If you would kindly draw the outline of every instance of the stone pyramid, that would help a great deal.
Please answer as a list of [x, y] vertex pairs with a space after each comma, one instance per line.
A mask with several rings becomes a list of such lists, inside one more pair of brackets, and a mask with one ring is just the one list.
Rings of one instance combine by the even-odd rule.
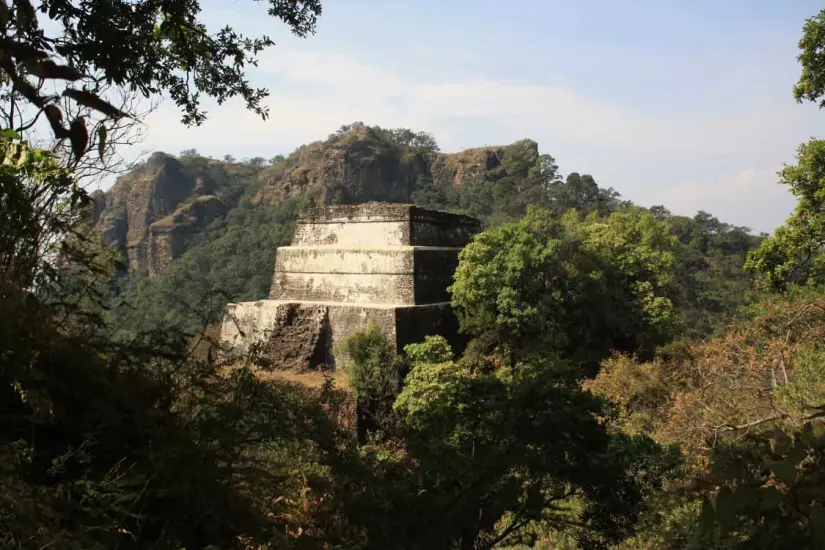
[[314, 209], [299, 215], [291, 246], [278, 248], [269, 299], [259, 301], [229, 304], [220, 339], [236, 353], [245, 353], [256, 342], [264, 343], [268, 357], [275, 368], [303, 370], [325, 365], [333, 366], [347, 358], [336, 357], [337, 343], [347, 338], [353, 331], [366, 328], [371, 321], [376, 322], [395, 343], [399, 351], [408, 343], [420, 341], [429, 334], [441, 334], [458, 344], [457, 323], [449, 303], [448, 289], [458, 262], [458, 254], [479, 229], [478, 221], [470, 217], [420, 208], [409, 204], [367, 203]]

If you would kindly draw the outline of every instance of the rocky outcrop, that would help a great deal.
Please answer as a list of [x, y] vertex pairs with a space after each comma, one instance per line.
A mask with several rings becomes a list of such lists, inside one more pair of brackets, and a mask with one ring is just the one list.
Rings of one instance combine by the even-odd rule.
[[501, 167], [504, 160], [508, 155], [519, 154], [523, 155], [535, 162], [539, 155], [537, 142], [530, 140], [522, 140], [507, 146], [484, 147], [468, 149], [457, 153], [436, 155], [429, 168], [435, 184], [444, 187], [464, 187], [482, 182], [490, 172]]
[[148, 276], [153, 277], [160, 273], [171, 261], [180, 256], [185, 252], [189, 237], [215, 220], [223, 217], [229, 209], [223, 202], [213, 195], [206, 195], [189, 199], [177, 208], [172, 214], [152, 223], [149, 227], [148, 243], [149, 251], [147, 266]]
[[260, 197], [263, 203], [276, 204], [288, 198], [309, 194], [318, 205], [353, 204], [364, 202], [409, 202], [420, 177], [430, 177], [436, 185], [443, 188], [464, 187], [483, 182], [490, 171], [500, 168], [507, 156], [516, 153], [538, 159], [538, 144], [531, 140], [521, 140], [511, 145], [474, 148], [455, 153], [438, 153], [395, 146], [382, 135], [380, 130], [369, 127], [359, 127], [342, 136], [322, 142], [316, 142], [300, 148], [283, 164], [265, 169], [262, 174], [265, 185]]
[[262, 177], [266, 184], [261, 194], [261, 201], [274, 205], [288, 198], [308, 194], [313, 197], [317, 205], [350, 204], [373, 201], [392, 202], [408, 202], [418, 177], [428, 173], [429, 160], [426, 154], [407, 151], [387, 143], [380, 134], [370, 127], [361, 127], [337, 138], [309, 144], [300, 148], [282, 165], [269, 168], [263, 172]]
[[154, 276], [186, 249], [185, 238], [227, 212], [227, 206], [217, 197], [208, 193], [215, 190], [215, 183], [190, 172], [179, 160], [163, 153], [155, 153], [137, 169], [123, 177], [106, 193], [96, 192], [93, 196], [96, 206], [95, 225], [104, 243], [120, 250], [131, 273]]

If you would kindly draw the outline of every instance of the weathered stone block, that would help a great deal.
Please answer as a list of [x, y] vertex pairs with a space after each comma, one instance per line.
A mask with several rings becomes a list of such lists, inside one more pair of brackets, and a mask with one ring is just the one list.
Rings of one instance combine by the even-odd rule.
[[281, 300], [292, 300], [316, 302], [328, 302], [395, 305], [414, 303], [413, 279], [412, 274], [382, 274], [368, 273], [364, 274], [352, 273], [345, 274], [333, 273], [298, 273], [282, 272], [275, 275], [270, 299]]
[[319, 245], [356, 246], [431, 246], [464, 247], [479, 228], [478, 220], [466, 216], [424, 209], [408, 204], [364, 203], [366, 204], [338, 206], [309, 210], [298, 217], [293, 246]]
[[457, 266], [460, 247], [403, 246], [374, 248], [363, 247], [349, 248], [331, 246], [281, 247], [277, 252], [275, 273], [269, 298], [275, 300], [292, 300], [374, 304], [405, 305], [435, 303], [450, 300], [446, 290], [452, 282], [452, 276]]
[[361, 274], [408, 274], [412, 272], [414, 248], [401, 246], [395, 247], [372, 248], [364, 247], [319, 246], [289, 246], [278, 248], [276, 256], [276, 272], [320, 273]]
[[299, 371], [323, 365], [327, 362], [326, 351], [329, 337], [328, 306], [294, 303], [288, 303], [277, 308], [273, 326], [267, 336], [264, 352], [265, 359], [273, 365], [283, 369]]

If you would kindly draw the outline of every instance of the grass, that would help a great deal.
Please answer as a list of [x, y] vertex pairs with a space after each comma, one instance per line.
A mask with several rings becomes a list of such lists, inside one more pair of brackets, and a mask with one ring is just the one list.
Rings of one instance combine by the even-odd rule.
[[321, 388], [325, 382], [327, 373], [331, 377], [336, 388], [341, 389], [349, 389], [346, 373], [342, 370], [333, 370], [326, 373], [318, 371], [313, 371], [297, 372], [289, 370], [271, 370], [255, 369], [256, 375], [262, 380], [281, 380], [299, 383], [312, 388]]

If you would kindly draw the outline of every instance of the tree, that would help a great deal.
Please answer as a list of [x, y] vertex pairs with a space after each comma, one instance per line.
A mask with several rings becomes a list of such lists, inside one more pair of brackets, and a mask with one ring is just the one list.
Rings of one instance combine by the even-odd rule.
[[569, 174], [564, 182], [558, 180], [554, 181], [550, 187], [550, 201], [555, 212], [560, 215], [572, 208], [584, 213], [596, 212], [603, 216], [607, 215], [616, 210], [622, 205], [619, 200], [620, 194], [611, 188], [603, 189], [598, 186], [594, 178], [590, 175], [573, 172]]
[[[796, 165], [787, 165], [779, 173], [780, 182], [790, 187], [790, 191], [799, 199], [796, 209], [783, 226], [777, 229], [773, 236], [764, 240], [760, 248], [749, 256], [746, 267], [750, 270], [762, 274], [769, 288], [780, 290], [793, 283], [805, 283], [810, 278], [815, 282], [822, 282], [822, 261], [821, 249], [825, 239], [825, 221], [822, 210], [825, 200], [825, 141], [812, 139], [798, 148]], [[798, 58], [802, 68], [799, 80], [792, 91], [797, 102], [808, 101], [817, 103], [820, 108], [825, 106], [825, 9], [816, 15], [807, 19], [803, 27], [803, 35], [798, 44], [800, 51]]]
[[787, 432], [780, 430], [757, 437], [746, 438], [741, 444], [727, 446], [718, 453], [705, 484], [708, 495], [704, 500], [693, 547], [754, 548], [817, 548], [825, 544], [825, 480], [822, 473], [825, 460], [825, 437], [821, 428], [809, 423], [797, 431]]
[[800, 103], [804, 100], [812, 102], [819, 102], [819, 108], [825, 107], [825, 102], [822, 98], [825, 94], [825, 10], [821, 10], [818, 14], [807, 19], [803, 27], [803, 35], [798, 44], [800, 53], [797, 59], [803, 68], [799, 79], [793, 90], [794, 98]]
[[661, 205], [655, 205], [648, 208], [648, 211], [658, 219], [666, 219], [671, 218], [672, 214], [665, 206]]
[[407, 361], [411, 367], [428, 364], [437, 364], [450, 362], [454, 359], [452, 350], [448, 342], [443, 336], [438, 335], [425, 337], [424, 342], [408, 344], [404, 347], [404, 351]]
[[326, 414], [341, 408], [340, 394], [327, 386], [318, 394], [286, 383], [262, 382], [253, 375], [251, 360], [227, 372], [213, 361], [196, 359], [190, 337], [156, 318], [153, 331], [136, 330], [125, 339], [109, 324], [99, 299], [111, 276], [111, 252], [83, 232], [85, 195], [51, 152], [32, 148], [10, 130], [0, 135], [0, 214], [6, 222], [0, 236], [0, 481], [0, 546], [7, 548], [57, 547], [75, 549], [131, 548], [294, 547], [318, 541], [320, 531], [329, 543], [352, 549], [349, 531], [330, 520], [322, 462], [346, 450], [350, 439]]
[[355, 331], [344, 341], [342, 350], [348, 357], [347, 373], [350, 387], [354, 390], [358, 400], [360, 420], [366, 421], [370, 428], [379, 427], [387, 415], [399, 390], [401, 379], [399, 363], [393, 344], [377, 324], [371, 322], [365, 331]]
[[[98, 299], [111, 276], [112, 258], [87, 232], [89, 197], [54, 153], [30, 146], [17, 131], [4, 128], [0, 142], [0, 208], [4, 221], [0, 249], [0, 486], [0, 546], [15, 548], [42, 547], [81, 548], [189, 548], [303, 544], [314, 535], [311, 515], [319, 507], [316, 451], [338, 453], [340, 433], [323, 413], [327, 405], [286, 384], [260, 383], [245, 364], [227, 374], [210, 361], [193, 360], [190, 337], [161, 322], [152, 330], [120, 338]], [[37, 13], [28, 0], [0, 1], [0, 83], [14, 127], [28, 132], [30, 120], [44, 119], [51, 125], [59, 151], [67, 139], [76, 168], [97, 137], [97, 154], [114, 144], [106, 138], [111, 124], [139, 114], [114, 105], [105, 89], [140, 93], [151, 98], [167, 91], [185, 111], [185, 122], [202, 122], [197, 90], [221, 101], [240, 94], [251, 109], [265, 116], [262, 90], [253, 90], [243, 78], [243, 68], [270, 40], [248, 40], [227, 28], [211, 37], [197, 20], [196, 2], [77, 2], [44, 0]], [[310, 31], [321, 8], [316, 0], [273, 3], [269, 13], [286, 20], [299, 35]], [[96, 127], [86, 124], [89, 112], [97, 112]]]
[[331, 141], [335, 141], [354, 130], [360, 130], [368, 127], [361, 121], [355, 121], [354, 123], [342, 125], [335, 133], [329, 135], [328, 140]]
[[[95, 75], [84, 85], [102, 97], [106, 97], [115, 108], [131, 116], [126, 117], [110, 118], [74, 101], [69, 97], [62, 97], [55, 103], [61, 110], [65, 119], [71, 120], [84, 117], [86, 131], [89, 137], [88, 149], [96, 154], [77, 157], [73, 154], [71, 141], [57, 138], [46, 132], [43, 138], [29, 132], [43, 123], [42, 112], [27, 105], [14, 86], [4, 86], [0, 81], [0, 128], [15, 129], [18, 133], [27, 134], [32, 145], [57, 153], [60, 165], [71, 171], [73, 178], [85, 186], [99, 181], [107, 176], [117, 176], [132, 168], [134, 163], [126, 161], [120, 154], [121, 148], [131, 146], [141, 142], [145, 135], [145, 127], [142, 121], [159, 105], [159, 99], [154, 98], [147, 100], [138, 91], [115, 86], [106, 82], [101, 76]], [[46, 83], [45, 79], [36, 83], [37, 90], [42, 90]]]
[[753, 287], [753, 275], [743, 269], [748, 253], [759, 246], [762, 238], [749, 233], [749, 228], [727, 225], [704, 211], [691, 218], [680, 216], [664, 216], [678, 242], [675, 254], [674, 278], [679, 332], [683, 337], [703, 337], [726, 328], [728, 323], [741, 307], [752, 303], [757, 299]]
[[[825, 512], [821, 505], [825, 487], [820, 471], [825, 447], [820, 423], [825, 407], [821, 397], [825, 380], [822, 374], [823, 303], [815, 284], [798, 290], [794, 284], [822, 283], [822, 247], [825, 242], [825, 218], [822, 214], [825, 197], [825, 141], [813, 139], [799, 147], [796, 165], [786, 165], [778, 176], [799, 200], [795, 211], [778, 230], [747, 256], [746, 269], [761, 274], [769, 290], [787, 291], [784, 298], [771, 297], [754, 306], [744, 320], [732, 325], [726, 334], [693, 351], [692, 356], [677, 369], [669, 369], [654, 412], [664, 423], [656, 429], [681, 442], [700, 466], [699, 486], [704, 496], [701, 514], [698, 518], [693, 548], [792, 548], [821, 546], [825, 540]], [[825, 106], [825, 54], [825, 10], [807, 20], [799, 43], [802, 74], [792, 93], [798, 102], [805, 100]]]
[[554, 350], [578, 361], [592, 373], [600, 361], [613, 350], [648, 351], [667, 334], [667, 322], [671, 315], [672, 303], [668, 296], [674, 243], [666, 224], [639, 209], [623, 211], [604, 218], [593, 215], [583, 218], [573, 210], [559, 220], [546, 210], [531, 208], [521, 221], [490, 229], [477, 236], [462, 252], [451, 290], [452, 300], [463, 330], [481, 341], [486, 349], [499, 348], [509, 361]]
[[411, 201], [417, 205], [426, 208], [430, 208], [440, 210], [447, 210], [450, 206], [446, 191], [443, 187], [435, 184], [431, 176], [425, 175], [419, 175], [416, 180], [413, 190], [410, 197]]
[[[375, 547], [484, 549], [527, 542], [550, 529], [571, 532], [583, 547], [602, 547], [628, 536], [642, 506], [642, 497], [673, 464], [673, 454], [643, 437], [612, 436], [599, 419], [599, 400], [581, 389], [575, 379], [576, 369], [557, 359], [546, 358], [486, 372], [475, 371], [467, 362], [451, 362], [439, 342], [431, 340], [418, 350], [417, 357], [393, 408], [399, 417], [403, 449], [384, 479], [362, 498], [371, 504], [362, 514], [372, 519], [368, 531]], [[396, 445], [364, 449], [378, 460]], [[381, 504], [390, 502], [392, 507], [381, 513]]]
[[388, 136], [393, 143], [400, 147], [409, 148], [417, 151], [429, 153], [438, 153], [440, 150], [436, 140], [432, 134], [425, 132], [415, 132], [409, 129], [403, 128], [387, 130]]
[[786, 165], [779, 174], [780, 182], [788, 187], [799, 200], [794, 212], [774, 234], [763, 241], [760, 247], [749, 255], [746, 265], [747, 269], [761, 274], [770, 289], [780, 290], [793, 283], [804, 284], [809, 278], [816, 282], [823, 282], [823, 258], [821, 251], [825, 241], [825, 217], [822, 213], [825, 206], [825, 141], [813, 139], [798, 148], [797, 165]]
[[526, 213], [528, 205], [548, 207], [550, 199], [549, 191], [559, 179], [558, 168], [552, 156], [538, 154], [536, 143], [529, 140], [523, 140], [502, 149], [498, 164], [486, 172], [484, 180], [471, 185], [466, 189], [461, 189], [459, 196], [459, 205], [462, 211], [480, 219], [491, 225], [509, 222], [519, 219]]
[[[808, 287], [782, 297], [773, 296], [747, 309], [723, 334], [709, 341], [670, 347], [654, 361], [641, 364], [627, 356], [614, 357], [605, 362], [599, 375], [584, 386], [611, 402], [611, 415], [624, 431], [648, 434], [661, 444], [677, 444], [684, 451], [687, 467], [679, 478], [670, 481], [670, 495], [660, 496], [669, 503], [683, 540], [686, 533], [700, 538], [696, 548], [705, 548], [724, 540], [724, 547], [745, 547], [758, 538], [761, 547], [771, 547], [783, 540], [796, 540], [803, 548], [805, 537], [816, 537], [821, 525], [812, 495], [825, 491], [825, 484], [817, 472], [823, 449], [821, 419], [825, 409], [822, 341], [825, 329], [825, 297]], [[664, 528], [661, 522], [654, 521], [654, 530]]]
[[14, 283], [25, 290], [44, 284], [58, 268], [55, 261], [60, 249], [61, 240], [65, 239], [79, 221], [82, 208], [88, 205], [88, 199], [66, 170], [58, 166], [53, 155], [45, 151], [33, 149], [14, 132], [6, 130], [0, 138], [0, 152], [2, 159], [0, 166], [0, 215], [6, 221], [0, 239], [0, 280]]
[[[68, 140], [77, 159], [89, 150], [90, 138], [84, 115], [68, 120], [59, 103], [64, 98], [115, 121], [131, 115], [113, 105], [99, 85], [138, 92], [148, 99], [166, 93], [182, 110], [184, 124], [201, 124], [207, 116], [200, 103], [202, 94], [221, 103], [234, 97], [242, 97], [249, 109], [266, 119], [268, 109], [261, 103], [268, 95], [267, 90], [253, 88], [245, 78], [246, 66], [256, 64], [258, 54], [274, 44], [268, 36], [249, 38], [228, 27], [213, 33], [198, 19], [200, 8], [197, 3], [186, 0], [163, 1], [157, 0], [125, 1], [94, 0], [77, 5], [69, 0], [44, 0], [36, 11], [29, 0], [12, 0], [11, 4], [0, 2], [0, 23], [3, 57], [0, 67], [0, 83], [15, 101], [21, 101], [46, 119], [57, 139]], [[313, 32], [322, 8], [319, 0], [299, 0], [288, 2], [271, 0], [268, 14], [287, 23], [294, 34], [304, 37]], [[100, 130], [99, 143], [105, 143], [105, 130]]]

